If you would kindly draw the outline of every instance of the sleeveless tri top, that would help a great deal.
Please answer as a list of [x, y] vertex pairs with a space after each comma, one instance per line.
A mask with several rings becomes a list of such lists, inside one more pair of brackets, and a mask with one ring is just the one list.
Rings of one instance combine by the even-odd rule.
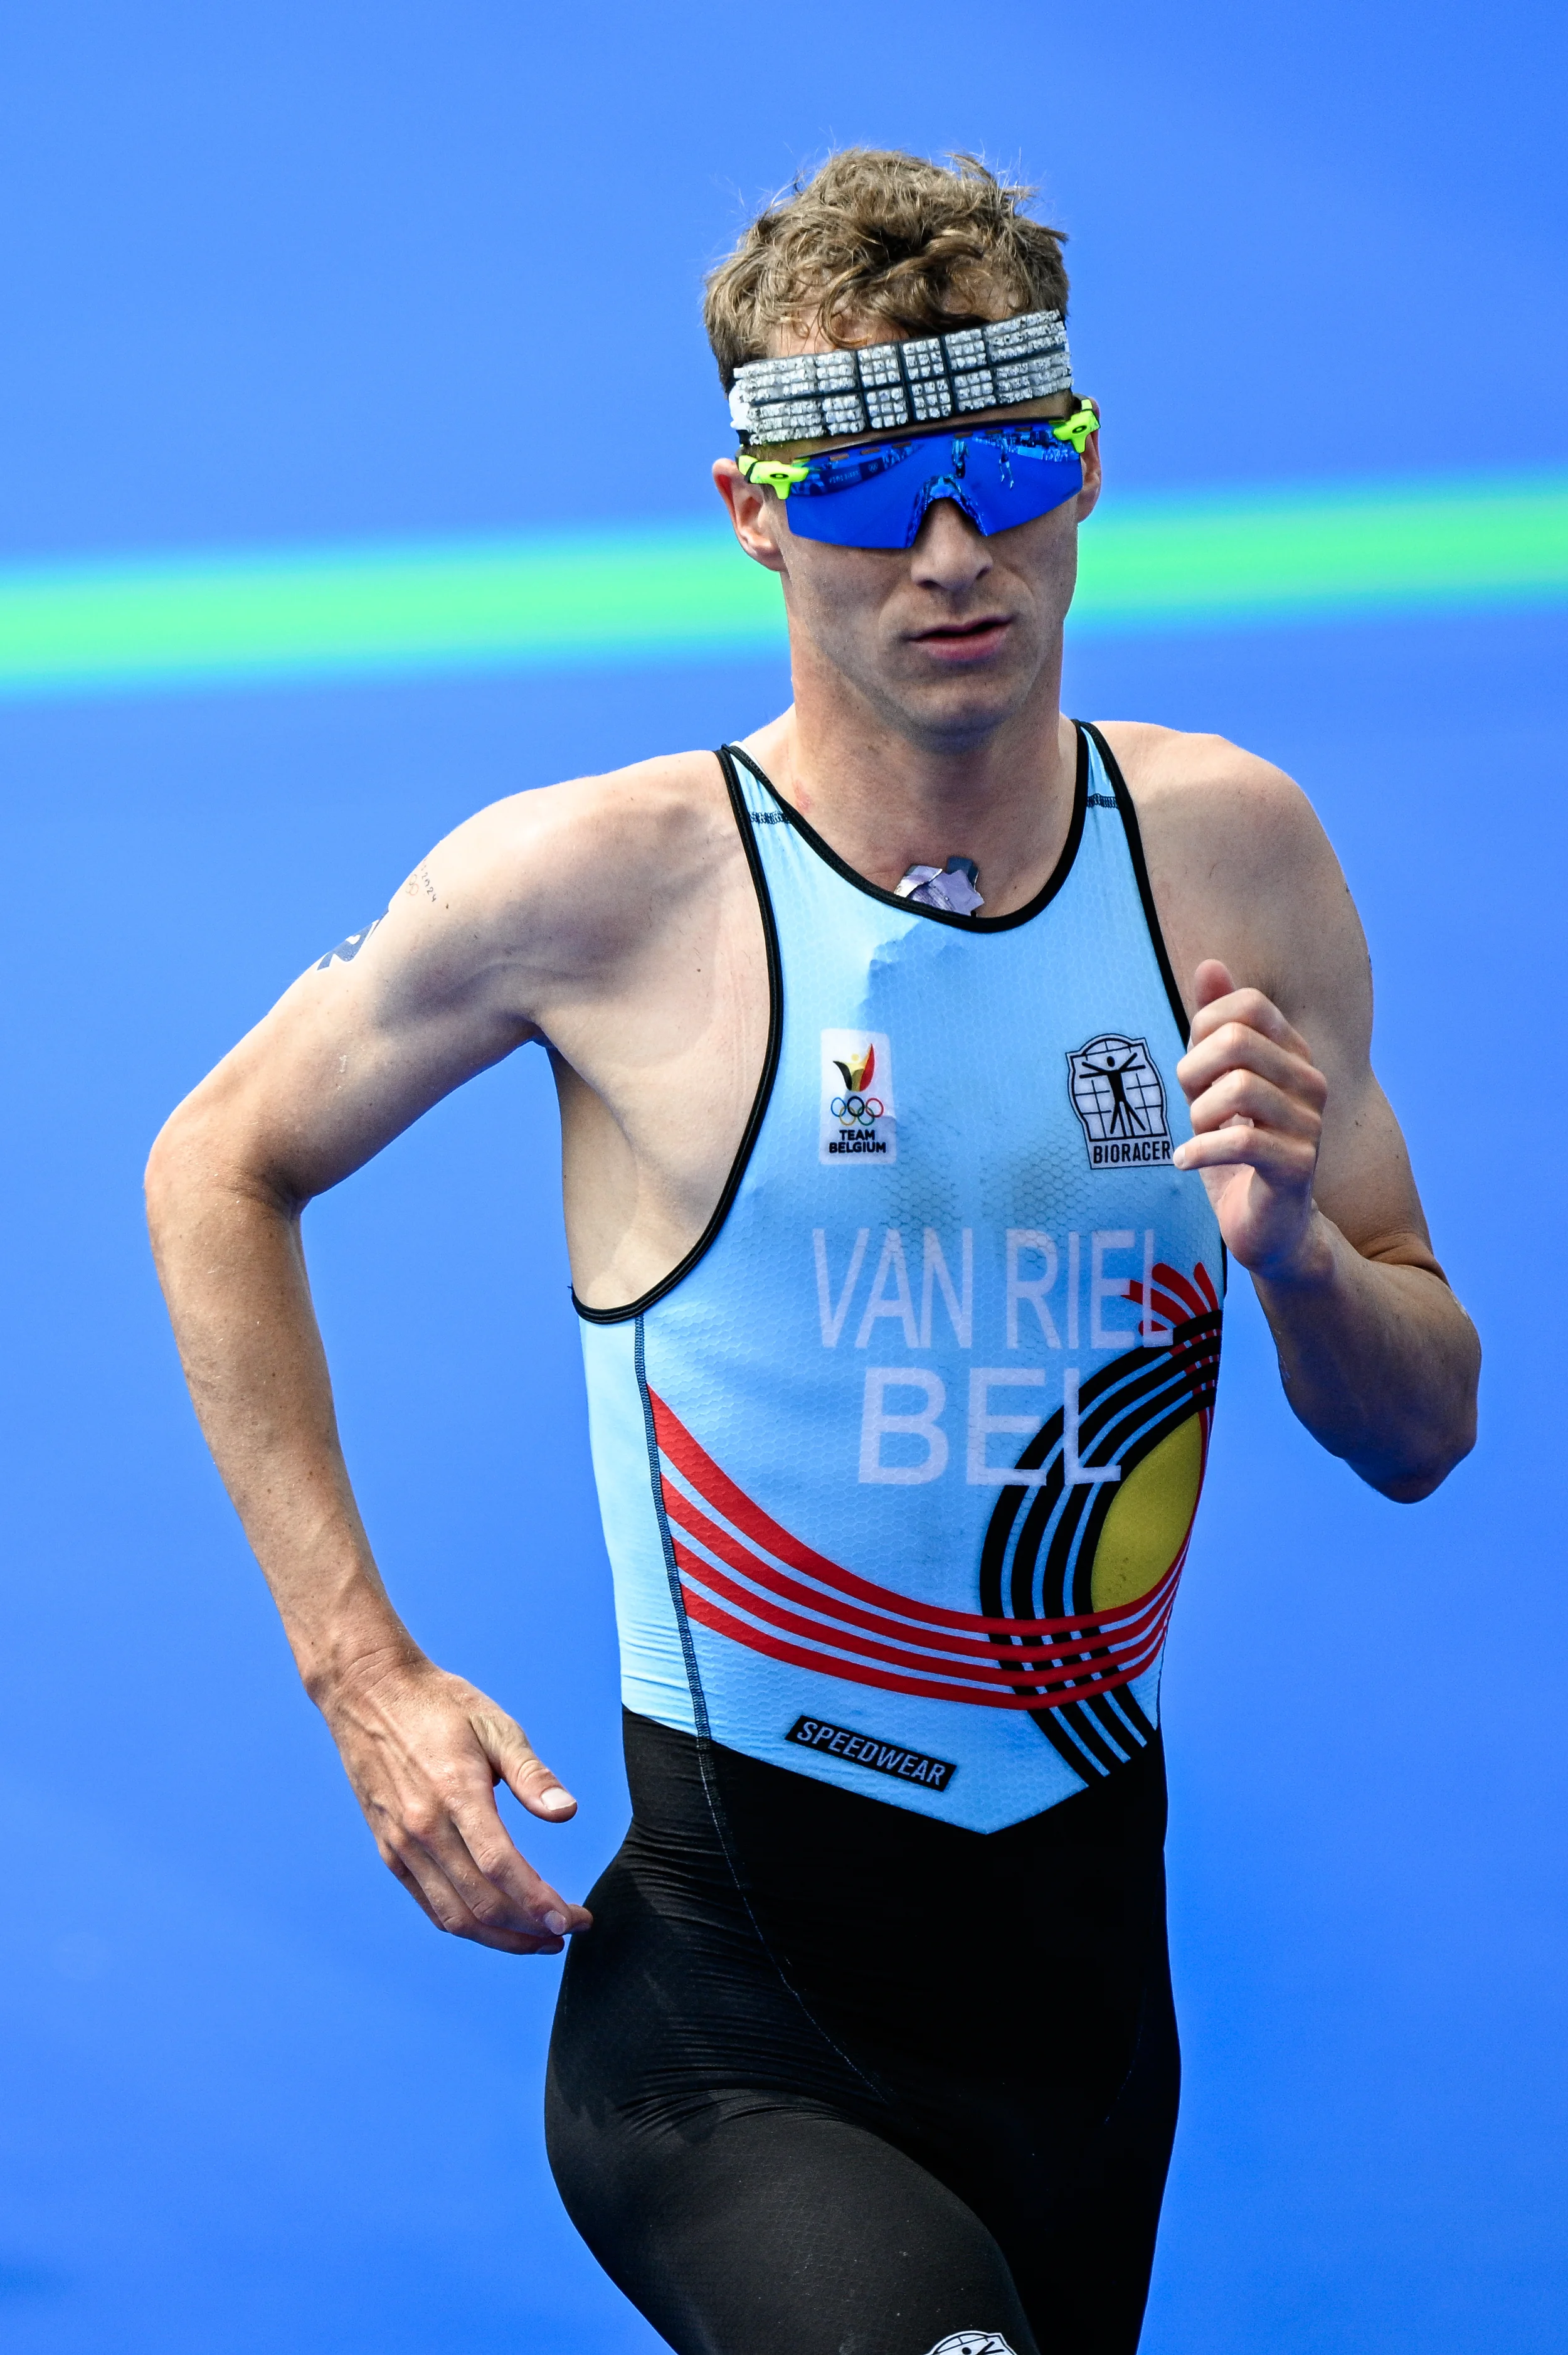
[[772, 1010], [764, 1070], [736, 1161], [709, 1227], [679, 1267], [637, 1303], [581, 1315], [594, 1463], [615, 1587], [626, 1708], [697, 1739], [980, 1832], [1022, 1821], [1118, 1773], [1153, 1740], [1163, 1643], [1202, 1485], [1222, 1337], [1223, 1245], [1202, 1178], [1171, 1167], [1172, 1146], [1192, 1132], [1175, 1071], [1186, 1022], [1155, 917], [1133, 806], [1104, 739], [1080, 726], [1073, 818], [1057, 868], [1033, 902], [1005, 917], [959, 916], [904, 900], [851, 871], [736, 747], [719, 755], [758, 893], [768, 951]]

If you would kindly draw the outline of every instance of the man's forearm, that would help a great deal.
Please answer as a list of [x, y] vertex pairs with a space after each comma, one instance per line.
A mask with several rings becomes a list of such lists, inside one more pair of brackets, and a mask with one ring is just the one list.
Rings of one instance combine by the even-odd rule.
[[1368, 1483], [1396, 1501], [1416, 1501], [1431, 1493], [1473, 1444], [1479, 1346], [1475, 1328], [1441, 1276], [1423, 1267], [1364, 1258], [1321, 1212], [1316, 1212], [1301, 1273], [1289, 1279], [1256, 1278], [1256, 1288], [1276, 1342], [1284, 1385], [1294, 1412], [1326, 1449], [1345, 1460]]
[[348, 1669], [385, 1657], [419, 1656], [386, 1595], [355, 1500], [339, 1443], [327, 1367], [310, 1295], [297, 1213], [244, 1178], [216, 1175], [198, 1142], [174, 1132], [159, 1141], [148, 1171], [148, 1210], [154, 1247], [192, 1397], [207, 1442], [278, 1604], [302, 1679], [316, 1699]]

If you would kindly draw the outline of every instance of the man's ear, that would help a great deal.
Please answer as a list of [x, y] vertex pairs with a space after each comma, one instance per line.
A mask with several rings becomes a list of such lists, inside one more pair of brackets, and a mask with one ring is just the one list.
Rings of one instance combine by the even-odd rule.
[[779, 506], [776, 494], [747, 480], [733, 459], [715, 460], [712, 471], [715, 486], [726, 506], [737, 541], [747, 555], [768, 570], [780, 573], [786, 569], [778, 538], [775, 519], [769, 511]]

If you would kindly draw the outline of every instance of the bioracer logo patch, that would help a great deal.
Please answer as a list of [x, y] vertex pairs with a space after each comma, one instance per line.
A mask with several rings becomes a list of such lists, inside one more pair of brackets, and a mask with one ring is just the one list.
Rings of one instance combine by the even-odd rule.
[[786, 1735], [789, 1741], [938, 1791], [945, 1791], [957, 1769], [956, 1764], [815, 1718], [800, 1716]]
[[857, 1161], [890, 1162], [896, 1158], [896, 1128], [890, 1041], [886, 1034], [835, 1028], [822, 1030], [819, 1160], [824, 1164]]
[[1085, 1135], [1091, 1167], [1112, 1168], [1171, 1163], [1172, 1144], [1168, 1126], [1163, 1082], [1146, 1041], [1107, 1032], [1068, 1054], [1070, 1099]]

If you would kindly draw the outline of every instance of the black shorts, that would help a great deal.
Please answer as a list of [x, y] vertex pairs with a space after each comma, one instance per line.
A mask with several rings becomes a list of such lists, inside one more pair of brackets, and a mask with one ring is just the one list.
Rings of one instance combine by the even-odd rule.
[[588, 1897], [596, 1926], [571, 1945], [552, 2041], [546, 2102], [549, 2156], [567, 2211], [605, 2269], [680, 2355], [926, 2355], [947, 2340], [975, 2355], [991, 2334], [1017, 2355], [1130, 2355], [1138, 2341], [1176, 2113], [1180, 2068], [1164, 1930], [1164, 1776], [1159, 1741], [1104, 1783], [1021, 1825], [981, 1836], [758, 1762], [628, 1714], [625, 1733], [634, 1821], [623, 1847]]

